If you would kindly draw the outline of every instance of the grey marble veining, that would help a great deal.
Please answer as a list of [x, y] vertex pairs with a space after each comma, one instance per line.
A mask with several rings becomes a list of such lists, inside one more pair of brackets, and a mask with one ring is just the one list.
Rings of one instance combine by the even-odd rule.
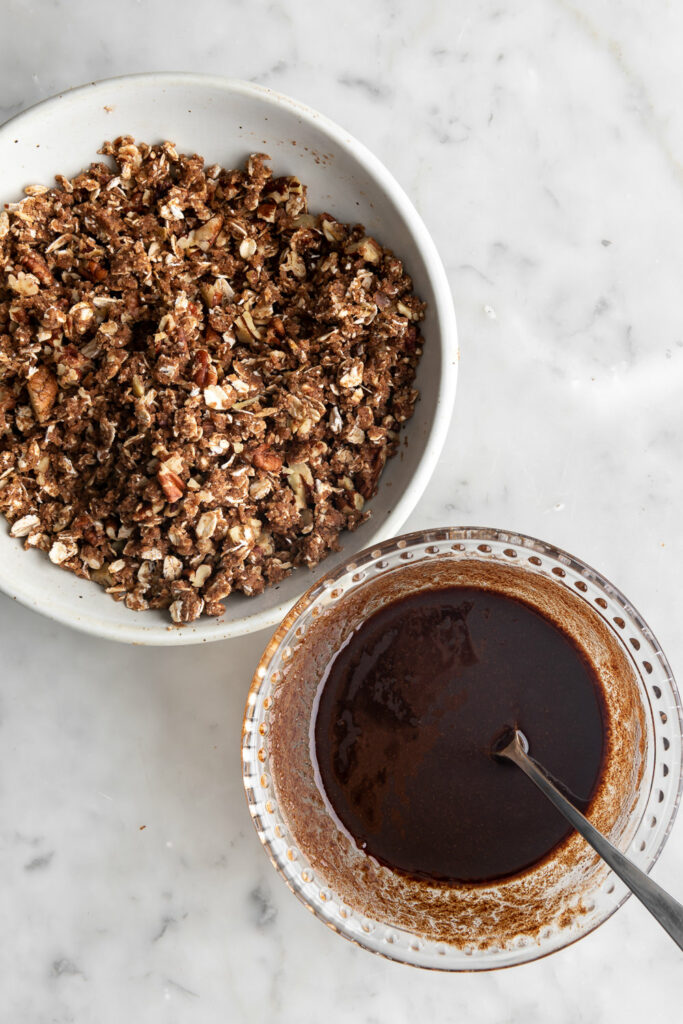
[[[68, 85], [132, 71], [174, 69], [209, 71], [266, 83], [322, 110], [368, 144], [396, 175], [417, 204], [443, 255], [455, 297], [462, 347], [460, 386], [450, 438], [436, 475], [408, 527], [451, 524], [496, 525], [544, 537], [596, 565], [624, 590], [651, 623], [677, 672], [683, 676], [678, 579], [682, 564], [683, 328], [680, 281], [683, 264], [683, 119], [678, 76], [683, 10], [678, 5], [548, 0], [506, 6], [489, 0], [317, 3], [121, 0], [114, 6], [78, 0], [8, 0], [0, 11], [0, 121]], [[592, 936], [546, 961], [498, 974], [454, 977], [423, 973], [383, 962], [341, 941], [308, 915], [279, 880], [259, 846], [243, 798], [237, 740], [247, 680], [268, 637], [257, 635], [201, 649], [150, 650], [121, 647], [74, 634], [1, 598], [2, 666], [0, 701], [0, 865], [3, 927], [0, 936], [0, 1019], [16, 1023], [224, 1022], [405, 1024], [425, 1020], [479, 1024], [602, 1024], [676, 1018], [680, 1005], [681, 955], [633, 900]], [[681, 895], [683, 825], [679, 822], [656, 869], [655, 878]]]

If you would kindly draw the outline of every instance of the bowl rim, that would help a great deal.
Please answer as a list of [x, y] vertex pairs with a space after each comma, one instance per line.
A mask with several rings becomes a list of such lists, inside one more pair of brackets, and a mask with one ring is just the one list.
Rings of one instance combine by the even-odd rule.
[[[340, 125], [315, 109], [291, 97], [262, 85], [224, 76], [191, 72], [154, 71], [111, 77], [76, 86], [39, 101], [0, 124], [0, 145], [6, 142], [21, 124], [69, 101], [115, 88], [156, 83], [160, 89], [185, 84], [209, 90], [255, 98], [271, 107], [287, 109], [303, 121], [320, 129], [368, 173], [401, 211], [409, 231], [423, 259], [434, 294], [434, 305], [440, 326], [437, 333], [442, 365], [431, 420], [424, 444], [424, 452], [413, 476], [374, 535], [372, 544], [380, 543], [398, 532], [417, 505], [429, 482], [445, 444], [452, 415], [457, 385], [459, 354], [457, 326], [452, 294], [443, 263], [432, 237], [410, 198], [388, 169], [366, 146]], [[199, 628], [188, 624], [179, 630], [166, 623], [145, 625], [144, 621], [119, 624], [109, 620], [106, 614], [89, 612], [87, 605], [75, 616], [66, 609], [59, 597], [22, 584], [22, 580], [4, 576], [0, 565], [0, 590], [20, 603], [55, 620], [89, 634], [116, 641], [149, 645], [174, 646], [224, 640], [274, 626], [309, 588], [302, 585], [299, 595], [257, 612], [214, 622]]]
[[[633, 893], [625, 887], [610, 907], [584, 929], [547, 949], [524, 947], [505, 962], [428, 962], [410, 952], [403, 955], [392, 948], [377, 948], [350, 930], [346, 921], [332, 921], [294, 875], [291, 859], [280, 856], [276, 842], [260, 824], [262, 817], [259, 797], [254, 795], [263, 779], [271, 776], [270, 765], [263, 762], [258, 769], [266, 775], [254, 774], [250, 758], [260, 745], [254, 723], [262, 714], [257, 708], [270, 708], [272, 683], [270, 667], [289, 634], [295, 646], [294, 631], [297, 623], [309, 607], [347, 574], [377, 563], [393, 549], [409, 550], [413, 546], [467, 540], [481, 542], [480, 554], [470, 551], [462, 557], [487, 558], [488, 542], [518, 546], [533, 555], [542, 555], [552, 560], [557, 567], [575, 570], [601, 594], [610, 598], [632, 622], [656, 652], [656, 660], [670, 689], [678, 743], [678, 773], [668, 815], [654, 847], [648, 851], [646, 861], [639, 865], [648, 875], [659, 858], [674, 826], [683, 794], [683, 708], [674, 674], [657, 638], [633, 603], [600, 572], [581, 559], [554, 545], [518, 531], [490, 527], [464, 526], [460, 527], [434, 527], [403, 534], [378, 546], [364, 549], [317, 580], [290, 610], [268, 642], [255, 670], [245, 705], [242, 727], [242, 776], [248, 808], [260, 842], [277, 872], [299, 901], [322, 922], [342, 937], [368, 951], [391, 961], [428, 970], [452, 973], [470, 973], [506, 969], [539, 960], [569, 947], [593, 932], [615, 914]], [[649, 689], [625, 637], [618, 633], [599, 605], [599, 614], [618, 639], [634, 666], [646, 699], [646, 711], [656, 734], [658, 726]], [[656, 786], [653, 774], [632, 839], [640, 833]], [[279, 816], [278, 801], [270, 782], [266, 791]], [[397, 926], [378, 922], [388, 932], [410, 934]], [[600, 887], [617, 877], [609, 870]], [[327, 885], [326, 880], [317, 878], [314, 886]], [[288, 845], [297, 849], [296, 840], [292, 835]], [[561, 578], [555, 577], [558, 585], [570, 585]], [[446, 946], [420, 936], [421, 941]], [[579, 596], [588, 601], [582, 588]], [[268, 704], [262, 698], [267, 690]]]

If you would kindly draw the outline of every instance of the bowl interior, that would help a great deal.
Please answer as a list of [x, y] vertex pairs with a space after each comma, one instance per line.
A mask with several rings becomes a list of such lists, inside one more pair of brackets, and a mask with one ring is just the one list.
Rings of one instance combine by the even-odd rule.
[[438, 582], [447, 585], [466, 572], [466, 579], [513, 593], [560, 619], [584, 648], [600, 673], [609, 711], [608, 755], [603, 779], [589, 812], [592, 821], [643, 868], [650, 868], [670, 828], [678, 802], [681, 770], [681, 731], [678, 696], [665, 659], [649, 630], [618, 592], [582, 563], [533, 540], [488, 531], [452, 530], [401, 538], [364, 553], [314, 588], [287, 617], [261, 660], [247, 708], [244, 739], [245, 783], [257, 830], [290, 887], [328, 924], [373, 951], [417, 965], [456, 970], [507, 966], [541, 956], [574, 941], [604, 921], [626, 897], [626, 889], [576, 834], [565, 841], [551, 857], [530, 872], [494, 885], [470, 887], [418, 886], [372, 863], [339, 831], [320, 797], [309, 756], [308, 735], [314, 693], [330, 652], [354, 624], [394, 595]]
[[443, 269], [428, 234], [408, 200], [382, 165], [348, 134], [306, 107], [261, 87], [210, 77], [171, 74], [127, 77], [98, 83], [60, 95], [22, 114], [0, 129], [0, 201], [20, 199], [26, 184], [52, 184], [55, 173], [74, 174], [94, 160], [103, 141], [127, 133], [150, 143], [170, 138], [182, 152], [196, 152], [227, 167], [240, 166], [251, 152], [268, 152], [276, 174], [295, 174], [307, 185], [310, 210], [330, 212], [340, 220], [360, 222], [402, 258], [429, 310], [423, 326], [425, 345], [416, 383], [422, 395], [407, 429], [400, 455], [388, 463], [368, 521], [355, 534], [342, 536], [343, 551], [312, 572], [300, 569], [281, 584], [256, 597], [231, 596], [222, 620], [203, 619], [180, 630], [169, 628], [167, 616], [160, 612], [135, 613], [115, 602], [97, 586], [56, 570], [45, 558], [8, 537], [6, 523], [0, 523], [0, 587], [21, 601], [69, 624], [116, 639], [147, 643], [187, 643], [222, 638], [275, 624], [311, 581], [348, 556], [348, 552], [397, 533], [423, 491], [443, 443], [454, 395], [457, 351], [452, 304]]

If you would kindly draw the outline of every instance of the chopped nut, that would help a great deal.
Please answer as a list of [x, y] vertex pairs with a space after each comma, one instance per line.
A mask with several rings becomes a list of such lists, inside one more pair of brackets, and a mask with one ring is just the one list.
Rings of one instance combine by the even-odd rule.
[[235, 321], [235, 329], [239, 340], [243, 343], [249, 345], [252, 341], [261, 339], [261, 333], [255, 325], [250, 313], [245, 310]]
[[366, 262], [376, 264], [380, 263], [382, 256], [382, 247], [372, 238], [366, 237], [348, 247], [348, 252], [358, 252]]
[[274, 223], [275, 219], [275, 215], [277, 208], [277, 204], [272, 200], [266, 200], [259, 205], [257, 209], [257, 213], [260, 218], [270, 223]]
[[264, 470], [265, 472], [276, 473], [282, 468], [282, 458], [268, 446], [264, 444], [259, 446], [253, 453], [253, 464], [256, 468]]
[[331, 243], [340, 243], [346, 238], [346, 230], [343, 225], [327, 215], [320, 219], [323, 233], [327, 241]]
[[195, 356], [195, 370], [192, 378], [197, 387], [204, 388], [215, 385], [217, 381], [217, 375], [215, 370], [211, 363], [209, 352], [205, 349], [199, 349]]
[[399, 300], [397, 304], [397, 311], [402, 315], [413, 321], [419, 321], [422, 317], [422, 312], [420, 308], [416, 308], [407, 304], [406, 302]]
[[179, 476], [164, 464], [161, 464], [157, 471], [157, 478], [168, 501], [172, 503], [179, 500], [182, 496], [185, 489], [185, 485]]
[[38, 294], [40, 287], [39, 279], [33, 274], [20, 271], [16, 274], [8, 274], [8, 284], [10, 288], [19, 295], [25, 297], [29, 297]]
[[196, 588], [201, 588], [212, 573], [212, 569], [211, 565], [201, 564], [194, 572], [191, 577], [192, 586]]
[[186, 468], [182, 457], [179, 453], [175, 453], [165, 458], [164, 463], [165, 467], [177, 474], [182, 474]]
[[31, 252], [24, 255], [22, 259], [22, 263], [27, 269], [32, 274], [37, 278], [42, 285], [49, 286], [54, 284], [54, 278], [43, 256]]
[[344, 388], [354, 388], [361, 384], [363, 379], [363, 364], [358, 360], [352, 360], [342, 365], [342, 371], [338, 379], [339, 385]]
[[194, 238], [198, 246], [203, 249], [208, 250], [214, 243], [219, 234], [223, 224], [223, 218], [220, 216], [213, 216], [194, 232]]
[[33, 410], [38, 421], [42, 422], [47, 419], [54, 405], [57, 395], [59, 386], [56, 377], [45, 367], [38, 367], [30, 375], [27, 382], [27, 389]]
[[306, 488], [303, 484], [308, 484], [309, 488], [313, 486], [313, 479], [310, 468], [305, 463], [295, 463], [285, 469], [288, 479], [288, 483], [294, 494], [297, 508], [302, 508], [306, 507]]
[[332, 406], [329, 418], [329, 426], [333, 434], [339, 434], [343, 427], [343, 421], [338, 409], [337, 406]]
[[222, 411], [230, 409], [236, 399], [236, 393], [232, 387], [224, 388], [218, 385], [212, 385], [204, 389], [204, 401], [208, 408], [218, 411]]
[[84, 267], [84, 272], [85, 276], [95, 283], [99, 283], [107, 279], [107, 271], [99, 262], [92, 260], [87, 260]]

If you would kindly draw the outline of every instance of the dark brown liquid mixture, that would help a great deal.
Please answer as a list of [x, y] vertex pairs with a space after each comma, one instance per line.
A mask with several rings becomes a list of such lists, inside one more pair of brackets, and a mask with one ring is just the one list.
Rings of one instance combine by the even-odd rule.
[[325, 794], [342, 823], [363, 850], [391, 868], [422, 879], [468, 882], [488, 881], [518, 873], [542, 859], [571, 831], [561, 816], [516, 766], [493, 759], [491, 746], [505, 725], [519, 727], [528, 737], [532, 754], [547, 768], [581, 810], [586, 810], [600, 777], [605, 743], [605, 711], [599, 681], [588, 659], [563, 631], [528, 605], [497, 592], [464, 587], [421, 592], [382, 609], [355, 631], [331, 662], [321, 686], [314, 728], [315, 753]]

